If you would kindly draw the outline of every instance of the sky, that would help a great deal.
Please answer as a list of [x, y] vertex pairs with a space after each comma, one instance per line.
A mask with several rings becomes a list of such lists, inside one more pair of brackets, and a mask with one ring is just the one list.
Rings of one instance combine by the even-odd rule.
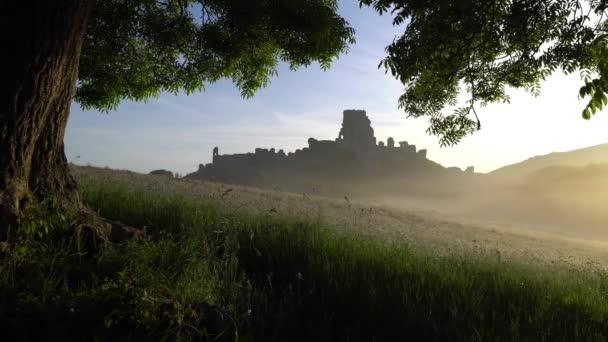
[[466, 138], [455, 147], [439, 147], [438, 137], [426, 135], [427, 120], [408, 118], [397, 106], [398, 97], [403, 93], [403, 85], [378, 67], [386, 46], [403, 31], [403, 27], [393, 27], [389, 15], [380, 16], [367, 7], [360, 8], [355, 0], [341, 0], [339, 11], [355, 29], [357, 42], [346, 55], [341, 55], [327, 72], [315, 64], [292, 73], [286, 65], [280, 65], [278, 77], [274, 77], [268, 87], [259, 90], [251, 100], [242, 98], [238, 89], [228, 80], [209, 85], [204, 92], [187, 95], [162, 94], [159, 98], [143, 102], [123, 101], [117, 110], [106, 114], [91, 110], [83, 111], [77, 103], [73, 103], [65, 139], [67, 157], [71, 162], [147, 173], [156, 169], [165, 169], [184, 174], [196, 171], [198, 164], [211, 162], [213, 147], [218, 146], [220, 154], [253, 152], [256, 147], [282, 149], [288, 152], [307, 146], [308, 137], [333, 140], [338, 136], [344, 109], [365, 109], [371, 121], [377, 139], [385, 141], [389, 137], [427, 149], [427, 157], [445, 166], [474, 167], [477, 172], [485, 172], [538, 155], [574, 149], [608, 142], [608, 111], [599, 112], [589, 121], [583, 120], [580, 114], [585, 105], [577, 95], [582, 82], [577, 74], [552, 76], [543, 85], [541, 97], [535, 98], [522, 90], [510, 90], [511, 104], [493, 104], [478, 110], [482, 124], [482, 130]]

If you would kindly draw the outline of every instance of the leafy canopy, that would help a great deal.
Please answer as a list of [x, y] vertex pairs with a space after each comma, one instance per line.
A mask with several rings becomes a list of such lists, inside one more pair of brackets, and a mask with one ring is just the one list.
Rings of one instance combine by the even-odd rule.
[[270, 77], [276, 74], [276, 67], [279, 61], [288, 62], [292, 70], [318, 61], [325, 70], [335, 56], [347, 51], [348, 46], [354, 42], [354, 31], [344, 19], [337, 14], [337, 0], [106, 0], [97, 2], [82, 50], [76, 99], [83, 108], [95, 108], [105, 111], [116, 108], [121, 99], [144, 100], [158, 95], [164, 91], [176, 93], [180, 90], [190, 93], [203, 88], [205, 84], [224, 78], [231, 78], [245, 97], [251, 97], [255, 90], [266, 85]]
[[[481, 127], [474, 106], [497, 102], [510, 102], [505, 87], [524, 88], [537, 97], [540, 92], [540, 82], [555, 72], [561, 71], [567, 74], [580, 71], [583, 83], [578, 96], [589, 99], [581, 115], [587, 119], [608, 104], [608, 29], [607, 16], [608, 0], [360, 0], [360, 4], [371, 6], [380, 14], [391, 12], [394, 25], [406, 25], [402, 36], [395, 39], [386, 49], [387, 54], [378, 67], [383, 66], [405, 85], [405, 90], [398, 103], [410, 117], [429, 117], [428, 133], [439, 136], [441, 146], [453, 145]], [[467, 95], [466, 104], [458, 104], [457, 97], [461, 92]], [[445, 113], [448, 107], [456, 108], [453, 112]]]

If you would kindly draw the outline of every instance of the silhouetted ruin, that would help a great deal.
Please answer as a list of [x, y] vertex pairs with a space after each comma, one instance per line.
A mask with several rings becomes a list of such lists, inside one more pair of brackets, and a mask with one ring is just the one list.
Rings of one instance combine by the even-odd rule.
[[367, 152], [374, 148], [376, 144], [376, 140], [371, 123], [364, 110], [345, 110], [343, 113], [343, 118], [342, 127], [336, 140], [337, 146], [349, 150], [359, 152]]
[[[227, 183], [260, 186], [273, 186], [282, 185], [285, 189], [301, 188], [304, 183], [346, 184], [368, 180], [386, 180], [412, 176], [433, 176], [449, 174], [465, 174], [459, 168], [446, 168], [428, 159], [426, 149], [417, 150], [415, 145], [411, 145], [406, 141], [400, 141], [396, 147], [394, 138], [388, 138], [386, 144], [382, 141], [377, 142], [371, 123], [364, 110], [344, 110], [341, 128], [335, 140], [318, 140], [314, 138], [308, 138], [308, 146], [286, 154], [281, 150], [256, 148], [254, 153], [221, 155], [217, 146], [213, 150], [213, 162], [206, 165], [200, 164], [197, 171], [188, 175], [187, 178], [203, 179]], [[469, 168], [466, 173], [472, 173], [473, 168]]]

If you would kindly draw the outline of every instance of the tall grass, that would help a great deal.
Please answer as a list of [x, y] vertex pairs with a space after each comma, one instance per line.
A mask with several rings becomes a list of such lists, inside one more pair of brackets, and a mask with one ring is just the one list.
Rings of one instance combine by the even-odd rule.
[[129, 190], [123, 187], [89, 182], [83, 188], [84, 198], [103, 215], [145, 228], [154, 236], [167, 234], [180, 241], [203, 240], [219, 253], [233, 254], [236, 260], [224, 271], [248, 286], [237, 286], [231, 296], [218, 299], [220, 304], [230, 307], [242, 326], [241, 334], [254, 340], [301, 341], [386, 341], [420, 339], [425, 340], [460, 340], [464, 341], [531, 340], [546, 341], [605, 340], [608, 335], [608, 280], [605, 274], [503, 262], [482, 256], [476, 257], [455, 255], [439, 257], [428, 251], [415, 250], [401, 244], [339, 232], [320, 222], [309, 222], [273, 214], [254, 215], [237, 211], [213, 201], [197, 201], [173, 194], [158, 195], [141, 189]]
[[[93, 251], [84, 252], [80, 243], [71, 243], [70, 213], [38, 212], [32, 222], [46, 222], [46, 233], [23, 239], [22, 246], [4, 258], [0, 278], [0, 328], [9, 336], [25, 339], [56, 338], [86, 340], [192, 339], [195, 328], [189, 304], [205, 302], [220, 306], [237, 322], [241, 341], [407, 341], [411, 340], [462, 341], [604, 341], [608, 336], [608, 278], [604, 273], [502, 261], [483, 255], [450, 255], [412, 248], [403, 244], [340, 231], [318, 220], [299, 219], [270, 212], [264, 214], [241, 211], [216, 200], [196, 199], [169, 192], [160, 193], [118, 184], [103, 183], [93, 178], [82, 178], [80, 182], [83, 199], [103, 216], [145, 229], [149, 239], [118, 245], [106, 244]], [[24, 224], [25, 232], [41, 231]], [[43, 322], [42, 328], [31, 330], [31, 325]]]

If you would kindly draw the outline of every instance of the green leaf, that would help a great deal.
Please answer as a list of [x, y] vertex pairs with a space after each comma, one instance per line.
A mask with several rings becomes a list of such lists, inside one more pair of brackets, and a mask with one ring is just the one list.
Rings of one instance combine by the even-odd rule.
[[591, 116], [590, 112], [588, 108], [585, 108], [583, 111], [582, 116], [585, 120], [589, 120], [591, 117]]

